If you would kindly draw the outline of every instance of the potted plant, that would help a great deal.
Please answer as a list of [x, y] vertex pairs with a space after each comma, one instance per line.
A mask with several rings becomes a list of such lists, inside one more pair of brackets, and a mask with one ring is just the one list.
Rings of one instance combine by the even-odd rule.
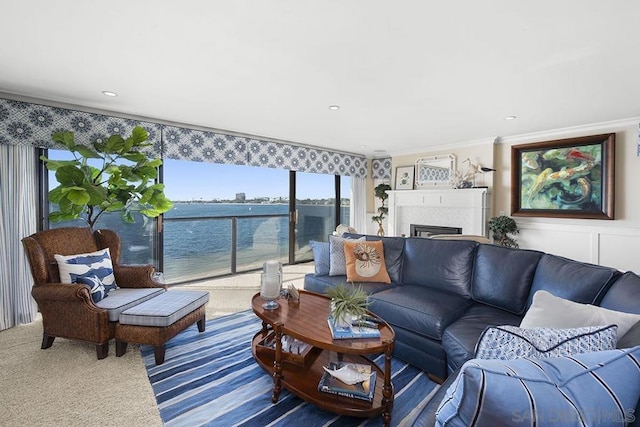
[[357, 288], [340, 284], [334, 288], [330, 288], [327, 292], [327, 296], [331, 297], [330, 313], [334, 321], [337, 326], [350, 326], [353, 319], [356, 319], [366, 314], [369, 303], [368, 296], [361, 286]]
[[496, 244], [508, 247], [518, 248], [519, 246], [515, 239], [509, 236], [509, 234], [518, 234], [519, 230], [514, 219], [507, 216], [501, 215], [502, 216], [492, 217], [489, 222], [489, 229], [493, 232], [492, 237]]
[[391, 186], [385, 183], [377, 185], [374, 189], [376, 198], [380, 199], [381, 203], [377, 210], [378, 215], [372, 216], [372, 220], [378, 223], [378, 229], [377, 233], [380, 237], [384, 235], [383, 220], [388, 213], [388, 209], [386, 206], [386, 201], [389, 197], [387, 191], [391, 190]]
[[[65, 146], [74, 156], [74, 160], [53, 160], [41, 156], [48, 170], [54, 171], [59, 185], [49, 192], [49, 201], [58, 205], [58, 210], [49, 213], [49, 219], [54, 222], [66, 220], [83, 219], [91, 229], [105, 212], [120, 212], [123, 220], [130, 223], [134, 222], [132, 212], [137, 211], [148, 217], [155, 217], [171, 209], [174, 204], [164, 196], [164, 185], [155, 182], [162, 159], [149, 159], [147, 155], [139, 150], [152, 144], [146, 143], [149, 134], [144, 128], [137, 126], [126, 139], [117, 134], [112, 135], [103, 142], [94, 142], [92, 148], [74, 143], [74, 132], [58, 132], [53, 135], [53, 140]], [[89, 164], [90, 159], [96, 159], [91, 162], [99, 167]]]

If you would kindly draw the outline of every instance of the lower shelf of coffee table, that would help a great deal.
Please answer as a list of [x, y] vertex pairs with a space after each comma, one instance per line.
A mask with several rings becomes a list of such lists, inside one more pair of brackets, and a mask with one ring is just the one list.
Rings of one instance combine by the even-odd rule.
[[[337, 360], [337, 353], [315, 348], [318, 353], [306, 367], [284, 361], [282, 365], [282, 386], [295, 395], [306, 401], [326, 410], [342, 415], [361, 417], [370, 417], [383, 413], [383, 399], [384, 373], [377, 365], [364, 356], [344, 354], [342, 361], [350, 363], [363, 363], [370, 364], [377, 373], [373, 402], [369, 402], [362, 400], [325, 393], [318, 390], [318, 384], [324, 372], [323, 366], [328, 366], [329, 362]], [[253, 337], [252, 348], [253, 356], [263, 370], [272, 375], [274, 371], [274, 353], [268, 352], [256, 351], [257, 345], [264, 339], [260, 332]]]

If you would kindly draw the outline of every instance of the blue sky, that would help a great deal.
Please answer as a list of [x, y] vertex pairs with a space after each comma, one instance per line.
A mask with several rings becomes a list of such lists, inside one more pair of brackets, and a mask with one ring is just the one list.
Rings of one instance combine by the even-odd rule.
[[[244, 192], [247, 198], [264, 197], [283, 197], [288, 198], [289, 184], [289, 174], [288, 170], [269, 168], [182, 161], [167, 159], [164, 163], [164, 171], [165, 193], [170, 200], [215, 199], [234, 199], [237, 193]], [[334, 196], [334, 176], [325, 174], [297, 173], [297, 195], [298, 199], [330, 198]], [[350, 180], [343, 178], [341, 191], [343, 197], [349, 197], [350, 187]]]

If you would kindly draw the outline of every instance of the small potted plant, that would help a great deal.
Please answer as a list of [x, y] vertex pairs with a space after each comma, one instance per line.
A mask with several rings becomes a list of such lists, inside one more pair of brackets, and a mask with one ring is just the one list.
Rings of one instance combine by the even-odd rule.
[[383, 220], [388, 213], [388, 209], [385, 204], [388, 197], [387, 191], [391, 190], [391, 186], [385, 183], [377, 185], [374, 189], [376, 198], [380, 199], [381, 203], [377, 210], [378, 215], [372, 216], [372, 220], [378, 223], [378, 229], [377, 233], [380, 237], [384, 235]]
[[369, 303], [368, 296], [361, 286], [357, 287], [344, 285], [341, 284], [328, 290], [327, 294], [331, 299], [330, 313], [336, 326], [341, 327], [350, 326], [353, 320], [358, 318], [366, 314]]
[[514, 219], [507, 216], [501, 215], [502, 216], [492, 217], [489, 222], [489, 228], [493, 233], [492, 237], [495, 244], [514, 248], [518, 248], [519, 246], [515, 239], [509, 236], [509, 234], [518, 234], [519, 230]]

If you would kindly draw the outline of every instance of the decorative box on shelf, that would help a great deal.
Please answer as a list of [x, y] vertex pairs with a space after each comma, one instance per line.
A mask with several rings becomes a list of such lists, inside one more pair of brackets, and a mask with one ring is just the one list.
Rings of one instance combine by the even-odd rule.
[[[282, 361], [302, 366], [308, 366], [312, 363], [314, 358], [319, 354], [319, 351], [309, 344], [285, 335], [283, 336], [282, 357]], [[275, 356], [275, 350], [276, 344], [274, 331], [270, 331], [265, 338], [260, 341], [256, 347], [256, 353], [266, 353]]]

